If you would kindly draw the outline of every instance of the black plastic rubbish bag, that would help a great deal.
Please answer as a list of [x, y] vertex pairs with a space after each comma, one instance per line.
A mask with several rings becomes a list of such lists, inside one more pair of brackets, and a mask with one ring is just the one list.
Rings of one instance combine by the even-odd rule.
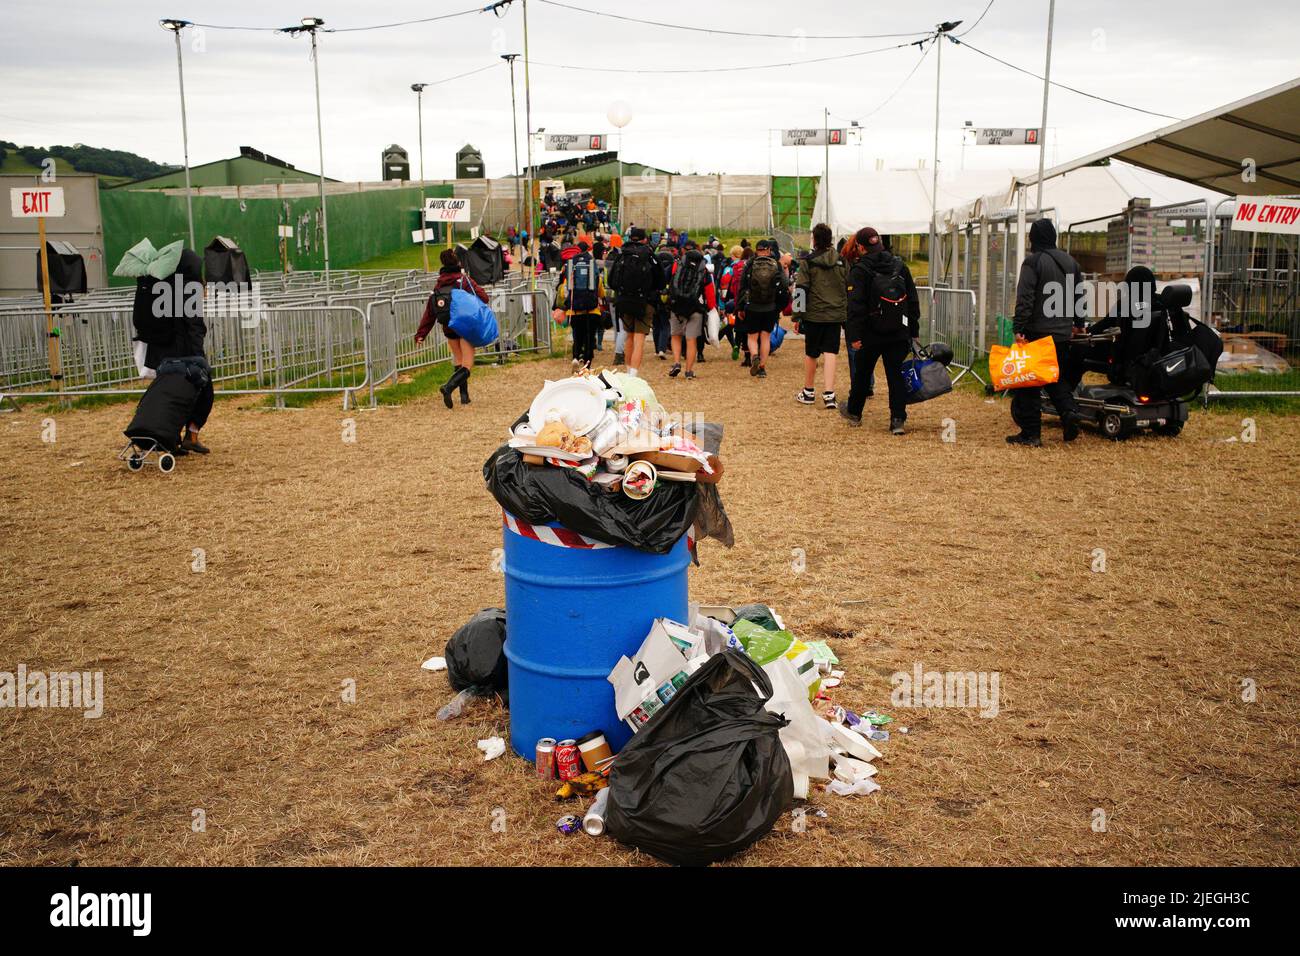
[[612, 765], [606, 821], [607, 831], [618, 840], [676, 865], [707, 865], [747, 848], [767, 833], [793, 803], [792, 770], [778, 733], [789, 721], [763, 709], [773, 690], [765, 672], [741, 652], [729, 651], [712, 656], [618, 754]]
[[556, 522], [570, 530], [608, 544], [625, 545], [656, 554], [667, 554], [694, 523], [697, 506], [697, 489], [691, 482], [660, 482], [650, 497], [638, 502], [619, 492], [606, 491], [570, 469], [524, 463], [519, 452], [503, 445], [484, 464], [483, 473], [488, 489], [507, 512], [532, 525]]
[[496, 693], [507, 698], [507, 662], [504, 652], [506, 633], [506, 614], [502, 608], [486, 608], [476, 613], [451, 636], [444, 651], [451, 687], [457, 691], [474, 690], [480, 697]]

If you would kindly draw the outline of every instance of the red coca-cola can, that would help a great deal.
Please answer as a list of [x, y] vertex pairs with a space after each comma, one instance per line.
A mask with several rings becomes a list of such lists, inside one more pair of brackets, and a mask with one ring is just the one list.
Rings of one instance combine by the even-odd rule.
[[555, 779], [556, 775], [555, 762], [555, 752], [558, 742], [553, 738], [542, 738], [536, 743], [535, 760], [536, 775], [540, 778], [547, 779]]
[[575, 739], [568, 739], [559, 742], [555, 748], [555, 763], [557, 771], [557, 775], [560, 780], [569, 780], [578, 776], [583, 772], [580, 752]]

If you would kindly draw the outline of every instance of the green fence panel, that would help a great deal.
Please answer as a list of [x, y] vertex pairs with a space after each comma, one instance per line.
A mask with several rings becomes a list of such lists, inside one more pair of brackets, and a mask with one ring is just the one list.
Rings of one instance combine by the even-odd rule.
[[[218, 235], [231, 239], [244, 251], [251, 269], [278, 271], [282, 266], [278, 226], [292, 225], [296, 234], [287, 241], [287, 260], [291, 270], [320, 270], [324, 264], [318, 197], [233, 199], [194, 196], [195, 241], [200, 251]], [[411, 234], [419, 227], [420, 189], [412, 187], [328, 195], [331, 266], [341, 270], [412, 244]], [[107, 266], [110, 272], [129, 248], [146, 236], [157, 248], [179, 239], [188, 240], [186, 197], [151, 191], [103, 190], [100, 195]], [[425, 194], [432, 197], [453, 196], [453, 185], [426, 186]], [[132, 280], [110, 277], [110, 285], [130, 284]]]
[[820, 176], [773, 176], [771, 185], [773, 216], [775, 227], [792, 233], [805, 232], [811, 230], [813, 209]]

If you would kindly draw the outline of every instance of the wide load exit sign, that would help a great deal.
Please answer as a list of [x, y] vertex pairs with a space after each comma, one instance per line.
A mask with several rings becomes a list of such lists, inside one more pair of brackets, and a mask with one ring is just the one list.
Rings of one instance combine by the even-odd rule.
[[15, 218], [60, 218], [66, 216], [63, 187], [15, 187], [10, 189], [11, 207], [11, 215]]

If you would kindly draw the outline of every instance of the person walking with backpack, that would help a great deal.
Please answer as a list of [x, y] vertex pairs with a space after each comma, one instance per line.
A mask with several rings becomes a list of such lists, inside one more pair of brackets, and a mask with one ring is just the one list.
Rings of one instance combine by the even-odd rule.
[[682, 372], [681, 360], [684, 348], [686, 362], [685, 379], [694, 379], [699, 339], [703, 332], [705, 315], [717, 307], [716, 288], [703, 256], [694, 242], [688, 242], [682, 258], [674, 265], [669, 284], [669, 298], [673, 363], [668, 372], [669, 377], [675, 377]]
[[812, 229], [813, 249], [804, 258], [796, 276], [796, 319], [804, 338], [805, 360], [805, 384], [795, 399], [805, 405], [815, 404], [815, 381], [818, 359], [822, 359], [824, 389], [822, 395], [824, 408], [836, 411], [835, 375], [847, 305], [847, 268], [833, 246], [833, 234], [828, 224], [820, 223]]
[[633, 375], [638, 374], [643, 356], [645, 336], [653, 331], [655, 300], [666, 280], [648, 243], [645, 229], [635, 226], [610, 272], [607, 285], [616, 293], [615, 303], [621, 325], [627, 336], [624, 353], [628, 369]]
[[556, 306], [565, 310], [573, 340], [573, 371], [590, 368], [593, 362], [597, 334], [603, 323], [602, 304], [605, 292], [598, 262], [589, 250], [588, 239], [584, 237], [577, 241], [578, 252], [569, 258], [561, 275], [561, 282], [557, 289]]
[[[1071, 337], [1085, 326], [1083, 275], [1079, 265], [1069, 254], [1056, 248], [1056, 231], [1052, 222], [1045, 218], [1034, 221], [1029, 230], [1030, 250], [1021, 266], [1017, 287], [1013, 329], [1018, 346], [1049, 335], [1053, 339], [1059, 368], [1069, 368], [1068, 345]], [[1041, 392], [1045, 390], [1060, 414], [1065, 442], [1073, 441], [1079, 435], [1079, 411], [1069, 384], [1059, 377], [1057, 382], [1040, 388], [1014, 388], [1011, 399], [1011, 416], [1021, 431], [1006, 438], [1008, 444], [1041, 447]], [[1049, 307], [1049, 302], [1062, 304], [1063, 308]]]
[[452, 291], [458, 288], [474, 294], [484, 303], [489, 303], [488, 293], [463, 271], [456, 252], [446, 248], [440, 255], [440, 270], [432, 293], [427, 303], [414, 339], [416, 345], [421, 345], [436, 323], [441, 325], [452, 354], [454, 372], [439, 390], [448, 409], [453, 408], [452, 393], [459, 388], [462, 405], [471, 404], [467, 384], [474, 363], [474, 348], [469, 342], [450, 329]]
[[766, 362], [770, 352], [770, 337], [782, 310], [789, 301], [789, 285], [778, 260], [773, 257], [770, 241], [764, 238], [757, 243], [755, 256], [746, 265], [741, 280], [737, 304], [738, 312], [743, 315], [743, 331], [747, 338], [751, 376], [766, 378]]
[[856, 351], [852, 386], [847, 404], [841, 408], [841, 414], [852, 426], [859, 426], [873, 370], [878, 360], [883, 362], [888, 386], [891, 434], [902, 436], [907, 415], [902, 366], [919, 335], [919, 304], [913, 278], [905, 262], [887, 250], [877, 231], [869, 226], [855, 233], [854, 242], [862, 253], [849, 270], [847, 284], [847, 317], [844, 337]]
[[658, 249], [654, 254], [665, 280], [665, 286], [654, 299], [655, 311], [652, 336], [652, 342], [657, 358], [665, 361], [671, 349], [671, 311], [668, 299], [668, 285], [677, 262], [674, 252], [665, 246]]

